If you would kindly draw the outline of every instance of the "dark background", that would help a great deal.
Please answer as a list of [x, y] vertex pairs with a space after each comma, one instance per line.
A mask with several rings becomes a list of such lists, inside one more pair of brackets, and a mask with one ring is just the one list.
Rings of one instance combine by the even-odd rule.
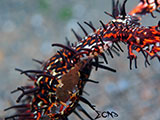
[[[113, 18], [111, 18], [103, 13], [106, 11], [111, 12], [111, 0], [80, 0], [82, 1], [74, 0], [4, 0], [0, 0], [0, 120], [5, 116], [13, 113], [13, 111], [4, 112], [3, 109], [14, 104], [17, 97], [20, 93], [10, 95], [10, 91], [16, 89], [16, 87], [27, 84], [27, 77], [14, 70], [17, 67], [24, 70], [31, 69], [37, 69], [39, 68], [38, 64], [33, 62], [32, 57], [41, 60], [46, 60], [54, 54], [58, 48], [52, 48], [51, 44], [55, 42], [65, 44], [65, 36], [67, 36], [71, 42], [77, 41], [70, 30], [73, 27], [79, 34], [84, 35], [76, 23], [78, 20], [90, 32], [92, 31], [82, 23], [85, 21], [92, 21], [96, 27], [100, 26], [99, 20], [100, 19], [106, 23]], [[88, 83], [84, 89], [91, 95], [83, 95], [95, 105], [99, 111], [114, 111], [119, 114], [119, 118], [113, 118], [113, 120], [159, 120], [160, 118], [160, 71], [160, 65], [157, 59], [151, 61], [151, 65], [147, 68], [144, 67], [144, 60], [140, 53], [138, 56], [138, 69], [129, 70], [126, 46], [122, 45], [122, 46], [125, 51], [119, 58], [115, 55], [114, 59], [108, 58], [110, 66], [116, 69], [118, 73], [112, 73], [108, 71], [100, 70], [96, 71], [94, 69], [91, 75], [91, 79], [98, 80], [99, 84]], [[156, 12], [157, 19], [153, 19], [150, 14], [142, 18], [142, 25], [157, 25], [160, 15]], [[128, 12], [140, 1], [138, 0], [128, 0], [126, 7]], [[91, 116], [95, 117], [96, 113], [87, 106], [82, 104]], [[74, 115], [70, 115], [70, 119], [74, 120], [78, 118]]]

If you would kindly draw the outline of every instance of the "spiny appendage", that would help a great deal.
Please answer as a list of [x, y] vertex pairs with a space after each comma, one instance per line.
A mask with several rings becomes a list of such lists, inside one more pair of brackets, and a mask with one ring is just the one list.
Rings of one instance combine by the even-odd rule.
[[132, 15], [139, 15], [137, 14], [142, 15], [144, 15], [148, 13], [151, 13], [152, 17], [157, 17], [153, 15], [153, 11], [155, 11], [160, 12], [160, 8], [159, 10], [160, 6], [160, 1], [158, 0], [140, 0], [140, 2], [132, 11], [131, 10], [129, 14]]
[[159, 56], [160, 48], [160, 21], [157, 26], [145, 27], [139, 27], [130, 29], [126, 34], [128, 34], [128, 36], [126, 40], [121, 39], [123, 40], [121, 41], [125, 41], [128, 45], [128, 52], [129, 56], [128, 57], [130, 60], [130, 69], [132, 65], [132, 61], [134, 58], [135, 62], [135, 66], [137, 69], [137, 62], [136, 64], [137, 57], [133, 52], [135, 49], [138, 52], [142, 52], [143, 56], [144, 54], [145, 60], [145, 66], [150, 65], [148, 59], [149, 55], [151, 59], [155, 57], [157, 57], [160, 62], [160, 54]]
[[[157, 26], [147, 27], [141, 27], [139, 21], [141, 20], [137, 17], [132, 15], [134, 14], [133, 13], [129, 13], [129, 15], [126, 14], [125, 9], [125, 4], [127, 0], [125, 0], [121, 8], [120, 9], [118, 4], [119, 4], [118, 0], [115, 4], [115, 0], [113, 0], [113, 7], [112, 14], [106, 13], [114, 18], [111, 23], [111, 24], [107, 26], [112, 28], [111, 29], [106, 31], [103, 36], [107, 36], [108, 39], [112, 37], [112, 44], [115, 43], [117, 43], [120, 39], [120, 41], [125, 43], [128, 44], [128, 52], [129, 56], [128, 57], [130, 61], [130, 69], [132, 69], [132, 60], [135, 60], [135, 68], [137, 68], [137, 57], [133, 52], [133, 50], [136, 50], [138, 52], [142, 52], [145, 58], [145, 63], [146, 67], [148, 63], [149, 66], [148, 56], [150, 56], [152, 60], [152, 58], [156, 57], [160, 60], [159, 52], [160, 46], [160, 21]], [[160, 4], [158, 0], [156, 0], [153, 2], [150, 0], [141, 0], [142, 3], [141, 3], [140, 7], [139, 7], [142, 13], [141, 14], [144, 12], [144, 14], [149, 13], [151, 13], [155, 10], [159, 12], [158, 8], [160, 7]], [[145, 5], [145, 8], [142, 8], [142, 5]], [[138, 6], [134, 9], [137, 10]], [[138, 13], [133, 10], [133, 12], [137, 13], [138, 15]], [[115, 26], [111, 26], [112, 23]], [[107, 37], [102, 38], [103, 39]]]
[[78, 55], [82, 58], [83, 58], [85, 53], [86, 57], [93, 58], [94, 58], [96, 63], [98, 63], [98, 57], [99, 55], [103, 57], [107, 65], [108, 63], [106, 56], [104, 54], [104, 50], [105, 52], [106, 50], [113, 59], [113, 55], [112, 53], [113, 49], [120, 51], [120, 49], [123, 53], [123, 51], [118, 42], [122, 41], [123, 42], [127, 42], [125, 41], [128, 36], [123, 33], [130, 31], [128, 30], [131, 29], [136, 26], [138, 26], [140, 25], [139, 20], [137, 17], [133, 16], [128, 16], [125, 11], [125, 5], [127, 0], [125, 0], [121, 7], [119, 9], [119, 3], [117, 0], [116, 4], [114, 0], [113, 1], [113, 9], [112, 14], [106, 13], [108, 14], [115, 19], [112, 20], [112, 21], [107, 24], [104, 24], [101, 20], [100, 22], [102, 26], [99, 29], [95, 30], [93, 26], [93, 25], [90, 24], [89, 26], [92, 26], [93, 33], [92, 34], [88, 34], [84, 28], [78, 23], [79, 25], [87, 36], [80, 40], [79, 39], [78, 34], [74, 32], [75, 35], [79, 42], [76, 47], [74, 47], [77, 52], [78, 52], [77, 57]]

